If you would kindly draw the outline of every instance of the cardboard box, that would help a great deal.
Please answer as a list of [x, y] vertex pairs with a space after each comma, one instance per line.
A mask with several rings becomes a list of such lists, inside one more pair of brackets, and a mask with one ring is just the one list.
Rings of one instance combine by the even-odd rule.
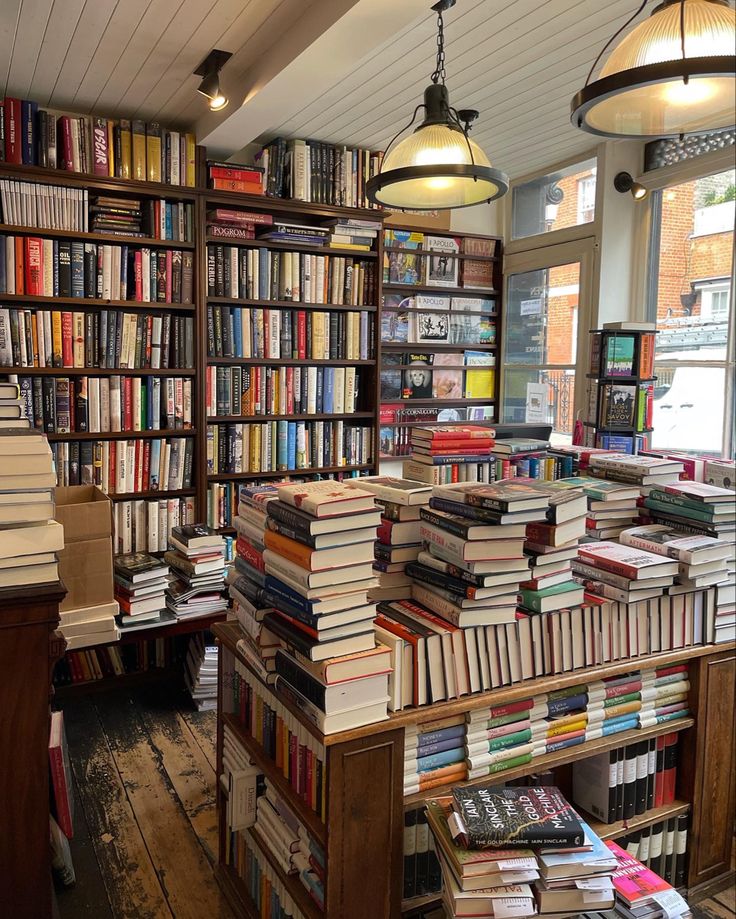
[[71, 610], [113, 602], [112, 513], [112, 502], [97, 486], [79, 486], [59, 487], [55, 489], [56, 510], [55, 519], [64, 525], [65, 547], [58, 555], [60, 576], [67, 590], [67, 594], [60, 607], [61, 611]]

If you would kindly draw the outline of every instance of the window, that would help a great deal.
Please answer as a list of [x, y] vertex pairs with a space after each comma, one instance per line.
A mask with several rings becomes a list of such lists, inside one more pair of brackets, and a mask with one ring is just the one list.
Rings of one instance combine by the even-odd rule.
[[658, 327], [654, 368], [656, 373], [652, 448], [716, 455], [733, 455], [733, 429], [730, 409], [733, 404], [733, 296], [734, 194], [736, 171], [732, 170], [656, 191], [651, 198], [652, 227], [649, 254], [648, 316]]
[[513, 239], [520, 239], [592, 222], [595, 217], [596, 175], [596, 159], [593, 158], [547, 174], [514, 187], [512, 194], [512, 221], [511, 234]]

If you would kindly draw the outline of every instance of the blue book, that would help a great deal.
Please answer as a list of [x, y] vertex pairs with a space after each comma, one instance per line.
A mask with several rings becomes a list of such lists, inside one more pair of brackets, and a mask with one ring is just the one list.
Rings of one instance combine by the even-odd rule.
[[684, 709], [682, 710], [668, 713], [656, 716], [657, 723], [661, 723], [691, 716], [688, 709]]
[[550, 753], [584, 743], [585, 739], [584, 735], [581, 736], [567, 739], [562, 741], [548, 742], [546, 745], [546, 753]]
[[172, 205], [168, 202], [166, 203], [165, 220], [165, 239], [170, 240], [174, 239], [172, 217]]
[[158, 474], [160, 459], [161, 439], [154, 439], [151, 441], [150, 460], [150, 468], [151, 472], [150, 477], [150, 486], [153, 491], [158, 485]]
[[547, 701], [548, 713], [551, 716], [568, 713], [578, 709], [585, 709], [588, 701], [587, 694], [584, 693], [576, 695]]
[[271, 575], [266, 575], [265, 580], [265, 586], [270, 593], [282, 599], [306, 613], [313, 616], [314, 602], [305, 598], [278, 579]]
[[617, 721], [613, 723], [604, 722], [602, 726], [602, 732], [603, 736], [618, 733], [627, 730], [638, 728], [638, 718], [635, 716], [623, 721]]
[[452, 736], [442, 740], [436, 741], [417, 748], [417, 754], [418, 758], [424, 758], [431, 755], [449, 750], [457, 747], [458, 742], [460, 738], [457, 736]]
[[122, 293], [127, 291], [128, 277], [128, 245], [123, 245], [121, 252], [121, 267], [120, 271], [121, 289]]
[[324, 370], [323, 397], [323, 413], [332, 413], [334, 409], [334, 368], [327, 366]]
[[[556, 852], [543, 849], [537, 853], [537, 857], [540, 862], [548, 871], [552, 868], [561, 868], [574, 865], [589, 865], [593, 866], [602, 862], [608, 863], [613, 871], [617, 865], [615, 857], [605, 844], [579, 816], [577, 816], [584, 833], [586, 845], [586, 849], [574, 851], [569, 850]], [[591, 848], [587, 849], [588, 844]]]
[[74, 298], [84, 298], [84, 243], [77, 241], [72, 241], [71, 246], [71, 296]]
[[36, 114], [38, 107], [37, 103], [25, 100], [21, 100], [21, 143], [22, 163], [25, 165], [34, 165], [36, 161], [35, 154], [35, 128]]
[[268, 295], [270, 291], [269, 276], [270, 260], [268, 250], [261, 250], [262, 254], [258, 261], [258, 284], [260, 297], [257, 299], [269, 299]]
[[438, 768], [455, 763], [464, 761], [465, 757], [464, 746], [454, 747], [448, 750], [417, 759], [416, 772], [420, 774]]
[[282, 420], [277, 422], [277, 468], [284, 470], [290, 468], [288, 465], [288, 450], [289, 422]]
[[242, 321], [242, 308], [233, 308], [232, 312], [233, 320], [233, 344], [234, 356], [240, 358], [244, 357], [243, 350]]
[[287, 469], [296, 469], [296, 425], [293, 423], [289, 423], [288, 431], [287, 450]]
[[464, 738], [466, 731], [466, 724], [453, 725], [439, 730], [426, 732], [418, 735], [417, 744], [417, 749], [419, 750], [436, 743], [451, 738]]

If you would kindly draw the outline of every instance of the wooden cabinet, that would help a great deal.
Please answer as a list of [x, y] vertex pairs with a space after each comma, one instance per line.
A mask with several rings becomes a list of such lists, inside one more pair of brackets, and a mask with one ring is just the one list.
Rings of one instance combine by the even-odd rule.
[[43, 919], [51, 914], [51, 889], [49, 831], [49, 792], [48, 759], [50, 674], [50, 639], [59, 622], [58, 606], [65, 593], [61, 584], [35, 588], [0, 590], [0, 816], [0, 863], [3, 882], [3, 914], [18, 919]]

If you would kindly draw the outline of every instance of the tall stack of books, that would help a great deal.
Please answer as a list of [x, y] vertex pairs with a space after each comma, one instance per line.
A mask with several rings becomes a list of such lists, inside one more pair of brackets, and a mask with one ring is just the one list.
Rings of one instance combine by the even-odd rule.
[[680, 476], [684, 471], [683, 462], [658, 457], [607, 452], [593, 453], [589, 458], [588, 475], [614, 480], [626, 484], [638, 486], [643, 494], [648, 493], [652, 488], [676, 483], [680, 480]]
[[639, 726], [644, 728], [689, 716], [688, 697], [690, 686], [688, 678], [688, 666], [680, 664], [642, 672], [641, 706], [637, 715]]
[[[268, 515], [278, 526], [266, 530], [263, 556], [271, 609], [264, 613], [263, 622], [285, 645], [276, 653], [276, 683], [325, 734], [381, 720], [387, 716], [388, 688], [388, 649], [376, 647], [373, 625], [377, 607], [368, 600], [368, 590], [375, 585], [372, 566], [375, 535], [379, 518], [372, 493], [330, 480], [279, 485], [277, 500], [267, 502]], [[346, 655], [346, 676], [337, 677], [338, 667]]]
[[209, 187], [218, 190], [232, 192], [239, 192], [254, 195], [260, 195], [264, 194], [263, 181], [263, 167], [227, 162], [222, 162], [207, 160], [207, 178]]
[[525, 699], [484, 709], [473, 710], [467, 713], [466, 754], [471, 778], [498, 772], [530, 762], [546, 733], [545, 719], [549, 711], [545, 699]]
[[643, 501], [643, 513], [654, 522], [667, 524], [689, 532], [715, 537], [733, 544], [736, 540], [736, 497], [733, 490], [702, 483], [683, 481], [658, 484], [649, 490]]
[[290, 243], [320, 247], [326, 246], [331, 233], [328, 228], [306, 224], [302, 224], [287, 220], [276, 218], [270, 227], [260, 227], [256, 232], [257, 238], [281, 243]]
[[431, 426], [413, 427], [411, 433], [412, 456], [403, 462], [403, 474], [405, 478], [434, 485], [449, 484], [456, 482], [492, 482], [491, 470], [494, 465], [494, 457], [490, 454], [495, 442], [495, 431], [491, 428], [475, 425]]
[[173, 527], [169, 541], [170, 549], [165, 556], [174, 577], [167, 587], [166, 606], [179, 619], [189, 619], [226, 611], [227, 602], [223, 594], [225, 566], [224, 555], [224, 539], [216, 532], [202, 523]]
[[464, 745], [466, 732], [465, 724], [456, 717], [436, 721], [407, 725], [405, 729], [404, 768], [404, 796], [427, 791], [435, 787], [461, 781], [468, 777]]
[[709, 637], [716, 643], [720, 643], [736, 639], [736, 567], [732, 556], [729, 561], [727, 578], [716, 585], [715, 592], [715, 612], [712, 632]]
[[532, 438], [498, 438], [492, 449], [496, 462], [495, 469], [495, 479], [505, 479], [515, 477], [549, 480], [554, 479], [557, 466], [554, 458], [549, 456], [547, 452], [550, 445], [548, 441]]
[[641, 489], [634, 485], [628, 485], [615, 481], [584, 476], [563, 478], [564, 484], [580, 487], [587, 498], [588, 502], [585, 537], [589, 540], [616, 540], [623, 530], [634, 525], [639, 518], [638, 501]]
[[381, 520], [374, 549], [375, 557], [373, 568], [379, 584], [368, 592], [371, 600], [393, 600], [410, 599], [412, 580], [406, 569], [408, 564], [416, 560], [422, 547], [420, 533], [420, 509], [429, 503], [432, 490], [431, 486], [408, 480], [386, 476], [373, 476], [355, 480], [356, 487], [372, 492], [381, 511]]
[[[635, 916], [639, 919], [656, 919], [665, 915], [670, 919], [684, 919], [691, 916], [690, 907], [681, 895], [666, 881], [652, 870], [646, 867], [636, 858], [612, 840], [605, 844], [615, 858], [616, 866], [612, 876], [615, 895], [614, 909], [608, 915], [612, 917], [630, 917]], [[684, 884], [684, 858], [682, 868], [682, 881]]]
[[127, 198], [108, 196], [97, 196], [92, 198], [90, 206], [91, 232], [129, 236], [144, 236], [142, 222], [141, 201]]
[[199, 711], [214, 710], [217, 706], [217, 684], [218, 646], [213, 643], [206, 644], [203, 633], [195, 633], [191, 638], [187, 655], [185, 671], [185, 682], [190, 695], [195, 706]]
[[334, 248], [346, 248], [365, 251], [369, 251], [374, 248], [378, 236], [382, 228], [382, 222], [355, 218], [336, 218], [326, 221], [324, 225], [330, 227], [330, 235], [327, 246]]
[[582, 588], [574, 581], [571, 566], [571, 554], [577, 550], [579, 541], [586, 533], [587, 498], [578, 486], [568, 483], [546, 482], [540, 485], [530, 482], [532, 488], [547, 500], [546, 519], [527, 523], [524, 550], [529, 559], [532, 578], [520, 584], [520, 610], [526, 614], [543, 613], [579, 605], [584, 599]]
[[117, 555], [114, 560], [114, 596], [120, 609], [120, 614], [115, 618], [122, 633], [164, 625], [175, 620], [175, 616], [167, 610], [166, 599], [166, 591], [169, 579], [169, 565], [158, 558], [143, 552]]
[[214, 239], [255, 239], [255, 226], [271, 226], [273, 222], [273, 217], [269, 214], [224, 208], [215, 208], [208, 211], [206, 216], [207, 222], [207, 234]]
[[0, 587], [29, 587], [59, 581], [56, 552], [64, 548], [63, 527], [54, 520], [54, 492], [55, 479], [51, 451], [43, 433], [28, 429], [20, 417], [20, 402], [17, 385], [12, 384], [0, 384], [0, 406], [7, 419], [0, 422]]
[[588, 593], [628, 604], [661, 596], [666, 588], [671, 587], [679, 570], [679, 562], [648, 551], [607, 541], [581, 545], [572, 565], [576, 577]]

